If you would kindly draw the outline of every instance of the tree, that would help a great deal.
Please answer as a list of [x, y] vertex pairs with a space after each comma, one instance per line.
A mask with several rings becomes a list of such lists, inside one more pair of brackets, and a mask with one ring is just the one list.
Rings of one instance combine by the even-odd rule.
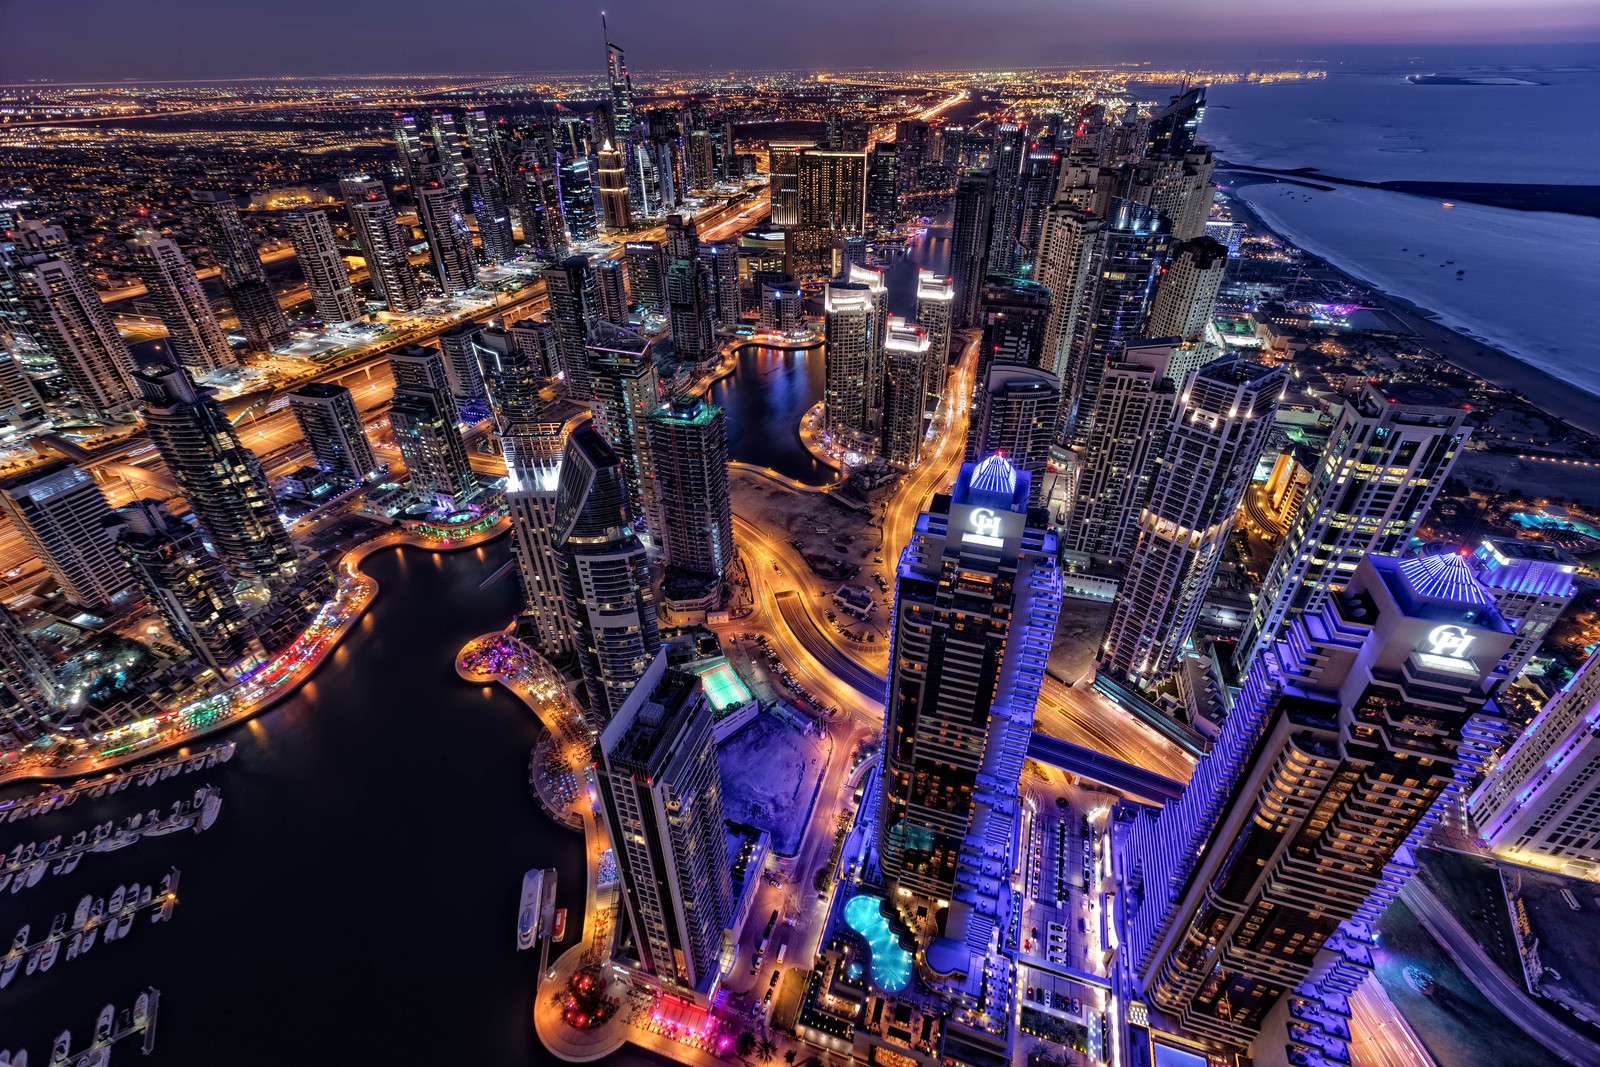
[[736, 1042], [736, 1051], [741, 1058], [748, 1058], [754, 1050], [757, 1043], [754, 1034], [748, 1030], [744, 1030], [739, 1036]]
[[764, 1033], [757, 1045], [756, 1053], [757, 1058], [764, 1062], [770, 1062], [776, 1057], [777, 1047], [770, 1035]]
[[797, 1056], [797, 1050], [793, 1049], [790, 1049], [785, 1052], [784, 1057], [786, 1064], [794, 1065]]

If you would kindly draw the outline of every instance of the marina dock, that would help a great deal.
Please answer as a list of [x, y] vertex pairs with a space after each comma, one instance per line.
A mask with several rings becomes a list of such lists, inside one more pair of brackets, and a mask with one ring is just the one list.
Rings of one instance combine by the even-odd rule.
[[65, 841], [60, 834], [44, 842], [30, 842], [16, 847], [0, 857], [0, 891], [8, 890], [13, 894], [36, 885], [48, 874], [70, 874], [89, 853], [116, 851], [129, 846], [146, 836], [159, 836], [190, 829], [200, 833], [214, 824], [221, 807], [221, 789], [203, 785], [190, 800], [175, 802], [165, 816], [157, 809], [131, 816], [119, 825], [108, 821]]
[[152, 922], [167, 921], [176, 905], [180, 871], [173, 867], [158, 885], [143, 885], [137, 882], [115, 888], [108, 897], [83, 896], [72, 915], [58, 914], [46, 932], [35, 940], [32, 926], [26, 924], [17, 931], [7, 952], [0, 956], [0, 989], [7, 987], [18, 978], [50, 970], [64, 954], [66, 960], [72, 960], [92, 950], [97, 944], [121, 940], [131, 933], [141, 913], [150, 913]]
[[142, 763], [95, 778], [83, 779], [64, 787], [48, 787], [33, 796], [0, 803], [0, 821], [9, 823], [49, 813], [71, 805], [84, 796], [95, 799], [121, 792], [134, 785], [144, 786], [176, 776], [214, 767], [230, 761], [236, 749], [235, 741], [225, 741], [191, 754], [179, 753]]

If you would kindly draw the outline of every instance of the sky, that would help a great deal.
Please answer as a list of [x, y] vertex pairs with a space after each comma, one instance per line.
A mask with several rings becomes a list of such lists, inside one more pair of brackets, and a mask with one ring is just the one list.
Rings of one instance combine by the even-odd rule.
[[984, 68], [1135, 61], [1224, 65], [1326, 61], [1349, 49], [1398, 47], [1397, 58], [1457, 54], [1442, 46], [1484, 45], [1484, 63], [1512, 44], [1600, 42], [1600, 3], [1595, 0], [447, 0], [0, 0], [0, 82], [209, 78], [477, 71], [575, 71], [601, 64], [600, 10], [607, 10], [614, 40], [626, 49], [631, 68], [693, 70], [874, 67], [883, 69]]

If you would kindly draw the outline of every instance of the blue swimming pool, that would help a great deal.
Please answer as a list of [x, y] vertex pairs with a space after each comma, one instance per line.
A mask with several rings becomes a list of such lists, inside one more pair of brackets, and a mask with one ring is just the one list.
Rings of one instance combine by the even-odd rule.
[[873, 982], [885, 992], [897, 992], [905, 988], [909, 981], [912, 957], [895, 936], [881, 912], [882, 898], [874, 895], [863, 894], [853, 897], [846, 905], [844, 914], [847, 923], [867, 940], [871, 954], [871, 967]]

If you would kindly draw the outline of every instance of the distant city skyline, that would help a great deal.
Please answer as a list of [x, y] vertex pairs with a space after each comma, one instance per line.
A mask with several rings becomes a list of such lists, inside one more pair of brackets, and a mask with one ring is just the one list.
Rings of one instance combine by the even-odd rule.
[[[525, 4], [498, 0], [463, 0], [445, 21], [431, 16], [421, 0], [330, 9], [304, 0], [283, 0], [266, 20], [253, 9], [191, 0], [169, 0], [157, 16], [146, 6], [87, 0], [71, 7], [13, 5], [7, 13], [8, 32], [0, 46], [0, 82], [285, 77], [522, 70], [554, 74], [594, 71], [586, 56], [604, 54], [599, 19], [603, 7], [634, 71], [878, 67], [884, 69], [1052, 65], [1135, 61], [1157, 63], [1325, 62], [1358, 50], [1395, 48], [1387, 62], [1471, 62], [1446, 55], [1462, 46], [1486, 46], [1494, 52], [1540, 43], [1590, 50], [1600, 43], [1600, 9], [1585, 0], [1535, 0], [1512, 7], [1489, 0], [1330, 0], [1313, 13], [1260, 0], [1223, 0], [1203, 8], [1170, 0], [1085, 0], [1069, 9], [1037, 0], [1002, 0], [989, 4], [887, 0], [871, 5], [819, 0], [803, 10], [691, 0], [673, 6], [629, 0], [600, 3]], [[785, 30], [845, 25], [851, 33], [793, 33]], [[710, 36], [699, 29], [713, 17], [722, 31]], [[483, 34], [485, 21], [498, 23], [504, 32]]]

